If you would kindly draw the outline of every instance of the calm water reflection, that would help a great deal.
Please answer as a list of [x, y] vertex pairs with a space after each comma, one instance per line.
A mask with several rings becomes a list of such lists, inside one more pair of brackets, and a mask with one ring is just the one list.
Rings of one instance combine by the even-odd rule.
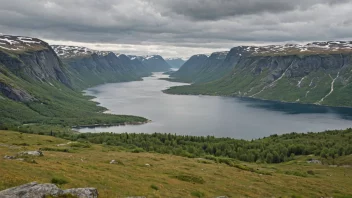
[[85, 128], [78, 130], [81, 132], [117, 132], [115, 133], [127, 132], [148, 133], [159, 132], [206, 136], [207, 135], [212, 135], [220, 137], [228, 137], [248, 139], [264, 137], [273, 134], [279, 134], [291, 132], [306, 132], [310, 131], [314, 132], [323, 131], [329, 129], [344, 129], [352, 126], [352, 109], [348, 108], [335, 108], [312, 105], [290, 104], [269, 101], [265, 101], [250, 99], [227, 97], [205, 96], [190, 96], [170, 95], [164, 94], [160, 91], [172, 86], [184, 85], [185, 84], [158, 80], [158, 78], [168, 77], [160, 73], [156, 73], [151, 77], [147, 77], [142, 81], [123, 83], [106, 84], [88, 89], [85, 93], [97, 97], [93, 100], [98, 102], [103, 106], [109, 109], [109, 113], [136, 115], [146, 117], [154, 122], [143, 125], [135, 126], [124, 126], [101, 128]]

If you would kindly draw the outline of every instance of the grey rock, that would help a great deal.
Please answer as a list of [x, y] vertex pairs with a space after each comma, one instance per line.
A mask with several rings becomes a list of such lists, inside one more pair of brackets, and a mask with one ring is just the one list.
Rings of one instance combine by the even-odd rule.
[[10, 159], [8, 160], [16, 159], [16, 157], [14, 156], [9, 156], [5, 155], [3, 159]]
[[56, 196], [62, 194], [62, 190], [59, 189], [56, 185], [52, 184], [39, 184], [35, 182], [31, 182], [33, 183], [30, 183], [4, 190], [5, 191], [0, 191], [0, 197], [3, 198], [42, 198], [47, 195], [51, 195]]
[[20, 152], [19, 155], [22, 156], [26, 155], [39, 156], [43, 156], [43, 155], [42, 151], [22, 151], [24, 152]]
[[319, 160], [313, 159], [309, 160], [308, 159], [307, 163], [320, 164], [321, 164], [323, 163]]
[[110, 163], [111, 164], [117, 164], [119, 163], [115, 160], [111, 160]]
[[98, 198], [98, 193], [97, 189], [93, 188], [76, 188], [74, 189], [68, 189], [63, 191], [63, 194], [70, 194], [78, 197], [79, 198]]
[[0, 191], [0, 197], [3, 198], [42, 198], [49, 195], [54, 196], [58, 196], [62, 195], [69, 194], [76, 196], [79, 198], [96, 198], [98, 197], [98, 193], [97, 189], [93, 188], [81, 188], [62, 190], [55, 185], [53, 184], [38, 184], [37, 182], [34, 182], [30, 183]]

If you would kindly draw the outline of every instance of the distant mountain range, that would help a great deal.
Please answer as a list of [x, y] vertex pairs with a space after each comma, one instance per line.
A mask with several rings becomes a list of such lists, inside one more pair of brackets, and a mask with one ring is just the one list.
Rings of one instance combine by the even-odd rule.
[[186, 61], [180, 58], [167, 58], [165, 59], [168, 64], [173, 68], [180, 68], [185, 62]]

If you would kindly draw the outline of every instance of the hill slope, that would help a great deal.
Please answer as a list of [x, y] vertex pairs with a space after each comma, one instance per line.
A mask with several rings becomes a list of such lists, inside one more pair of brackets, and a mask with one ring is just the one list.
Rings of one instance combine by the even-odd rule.
[[[117, 124], [127, 122], [143, 122], [147, 120], [139, 117], [127, 116], [115, 116], [102, 113], [105, 109], [88, 100], [89, 97], [84, 96], [79, 91], [83, 88], [94, 84], [101, 83], [101, 81], [92, 83], [88, 81], [89, 76], [80, 74], [77, 69], [64, 64], [51, 47], [46, 43], [38, 39], [26, 37], [3, 35], [0, 38], [0, 124], [0, 128], [20, 128], [25, 131], [31, 131], [35, 128], [39, 131], [49, 132], [50, 128], [67, 127], [84, 124]], [[101, 55], [93, 54], [97, 60], [108, 61], [104, 58], [101, 58]], [[97, 71], [101, 68], [99, 64]], [[128, 79], [130, 80], [135, 79], [138, 77]], [[96, 74], [92, 74], [91, 76], [96, 76]]]
[[290, 102], [312, 103], [317, 104], [337, 106], [352, 106], [352, 102], [349, 99], [352, 93], [351, 74], [352, 43], [340, 41], [338, 42], [317, 42], [304, 45], [291, 45], [275, 46], [253, 47], [241, 47], [247, 54], [241, 53], [241, 57], [236, 59], [234, 68], [222, 78], [206, 84], [196, 84], [191, 86], [175, 87], [165, 91], [168, 93], [181, 94], [196, 94], [225, 95], [257, 98]]
[[[35, 157], [28, 156], [21, 161], [0, 158], [0, 191], [4, 189], [34, 181], [45, 183], [54, 181], [62, 183], [60, 187], [65, 189], [86, 186], [98, 188], [100, 198], [137, 196], [156, 197], [216, 197], [220, 196], [235, 197], [348, 197], [352, 195], [352, 186], [351, 179], [352, 169], [347, 165], [351, 165], [351, 156], [337, 157], [335, 163], [342, 166], [329, 166], [329, 164], [307, 163], [307, 160], [314, 158], [319, 162], [319, 156], [296, 156], [294, 160], [280, 164], [246, 163], [236, 161], [234, 166], [226, 165], [226, 159], [219, 158], [218, 162], [201, 158], [187, 158], [166, 154], [148, 153], [144, 152], [138, 153], [131, 145], [113, 146], [106, 144], [102, 145], [71, 141], [53, 137], [7, 131], [0, 131], [0, 156], [16, 156], [18, 152], [41, 149], [45, 156]], [[340, 138], [341, 132], [328, 137]], [[271, 142], [277, 146], [280, 142], [275, 140]], [[116, 164], [110, 164], [111, 160], [116, 160]], [[261, 140], [265, 142], [271, 138]]]
[[208, 82], [215, 80], [223, 76], [227, 71], [233, 67], [227, 67], [223, 66], [225, 60], [229, 52], [214, 52], [208, 57], [205, 55], [197, 55], [193, 56], [181, 67], [179, 71], [177, 71], [171, 75], [172, 79], [175, 81], [195, 83], [199, 83]]

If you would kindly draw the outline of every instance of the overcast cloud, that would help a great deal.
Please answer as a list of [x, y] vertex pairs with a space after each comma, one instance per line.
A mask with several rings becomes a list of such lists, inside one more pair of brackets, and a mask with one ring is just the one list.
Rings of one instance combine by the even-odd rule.
[[301, 42], [332, 40], [352, 40], [352, 0], [213, 0], [76, 0], [0, 0], [0, 32], [4, 34], [23, 35], [41, 38], [52, 44], [65, 44], [85, 46], [100, 50], [111, 50], [121, 53], [142, 55], [153, 54], [160, 54], [166, 57], [188, 57], [194, 54], [228, 50], [232, 47], [239, 45], [257, 45], [293, 42]]

